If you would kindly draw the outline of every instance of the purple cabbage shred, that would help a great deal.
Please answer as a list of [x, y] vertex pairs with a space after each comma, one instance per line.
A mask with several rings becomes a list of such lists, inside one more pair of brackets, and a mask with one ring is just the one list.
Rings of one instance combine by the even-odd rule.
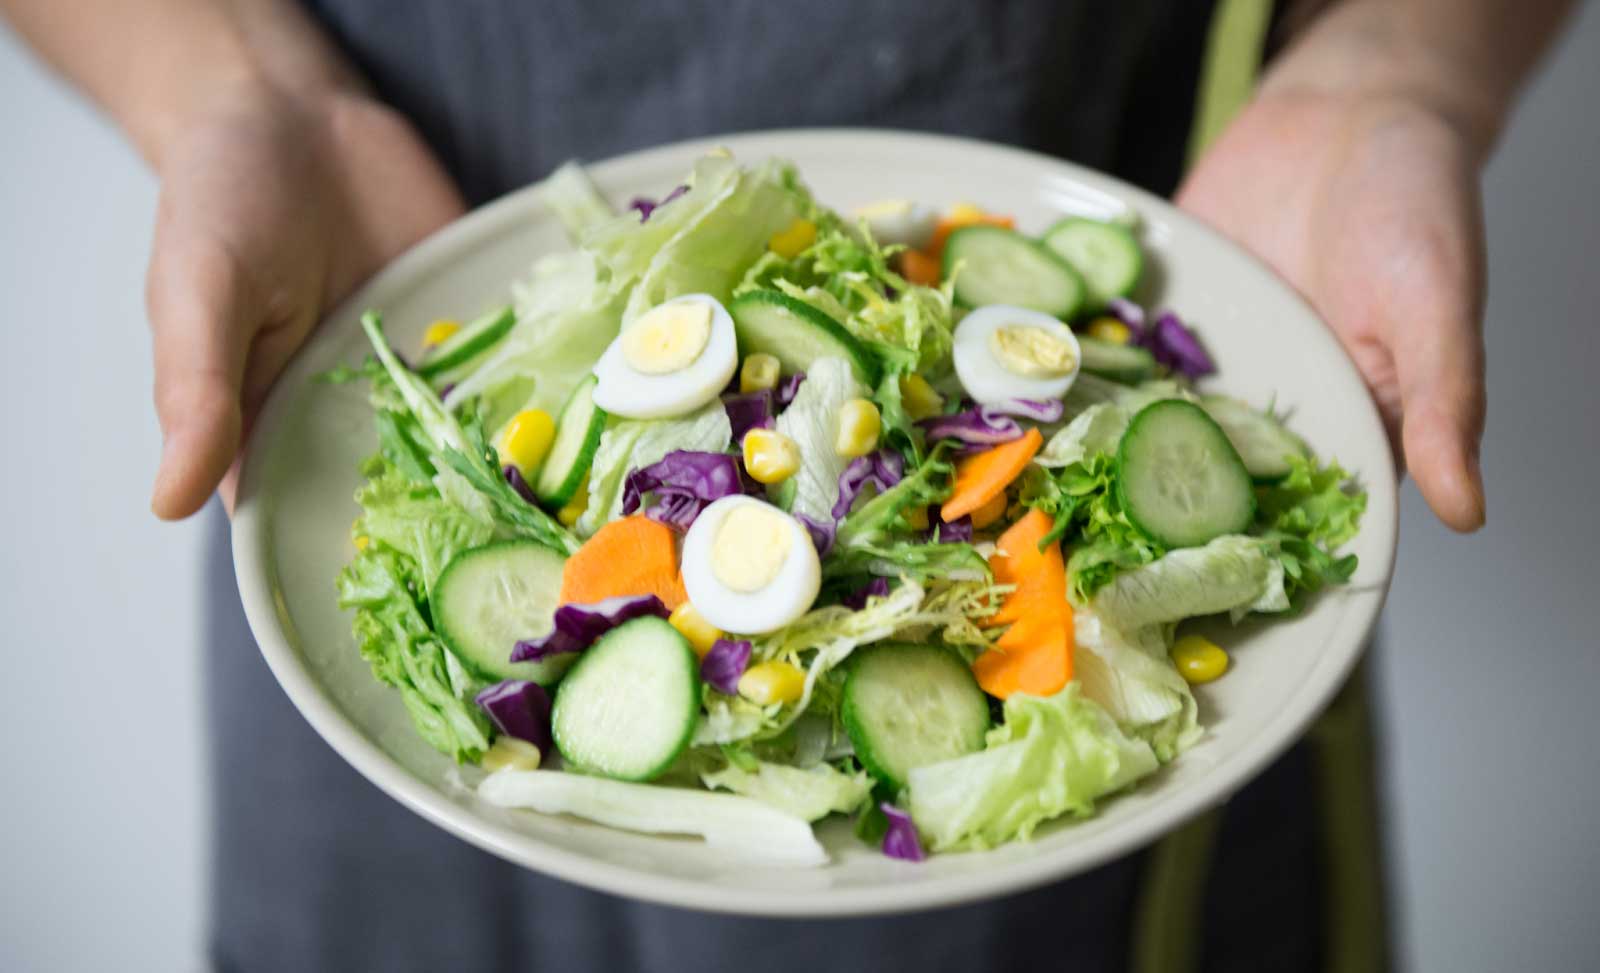
[[530, 504], [536, 504], [536, 497], [533, 490], [515, 465], [507, 464], [502, 469], [503, 476], [506, 481], [524, 501]]
[[798, 513], [794, 515], [807, 530], [819, 557], [826, 555], [833, 545], [837, 528], [837, 523], [820, 521], [802, 513]]
[[732, 429], [732, 441], [741, 444], [746, 433], [755, 428], [770, 429], [775, 426], [773, 395], [771, 389], [752, 393], [724, 396], [722, 401]]
[[904, 459], [897, 451], [881, 449], [873, 453], [853, 460], [840, 475], [838, 483], [838, 499], [830, 512], [836, 521], [847, 515], [856, 500], [869, 484], [881, 492], [888, 489], [900, 481], [904, 473]]
[[753, 644], [747, 640], [717, 639], [701, 662], [700, 675], [703, 681], [721, 693], [732, 696], [737, 694], [739, 680], [749, 665]]
[[923, 861], [926, 857], [914, 824], [909, 814], [889, 802], [881, 802], [880, 808], [888, 820], [888, 828], [883, 838], [882, 851], [888, 857], [915, 862]]
[[776, 399], [779, 406], [786, 407], [791, 403], [805, 379], [805, 373], [799, 372], [781, 379], [776, 391]]
[[474, 699], [501, 733], [534, 744], [543, 755], [549, 753], [552, 746], [550, 723], [551, 715], [551, 700], [545, 689], [536, 683], [522, 680], [505, 680], [479, 692]]
[[937, 541], [941, 543], [972, 543], [974, 530], [970, 516], [963, 516], [948, 522], [940, 521], [934, 526], [937, 533]]
[[639, 510], [646, 494], [653, 494], [654, 500], [645, 514], [655, 521], [686, 531], [705, 507], [716, 500], [744, 492], [744, 486], [738, 461], [729, 454], [677, 450], [669, 453], [658, 462], [629, 473], [625, 481], [622, 510], [627, 515]]
[[685, 185], [679, 185], [666, 196], [658, 201], [654, 201], [647, 197], [635, 197], [630, 203], [628, 208], [636, 210], [640, 213], [642, 223], [648, 221], [654, 210], [671, 202], [688, 191], [689, 187]]
[[1018, 399], [1002, 402], [977, 405], [957, 413], [933, 417], [919, 422], [929, 440], [953, 439], [970, 446], [989, 446], [1011, 441], [1021, 437], [1024, 431], [1012, 416], [1018, 416], [1038, 422], [1047, 423], [1059, 421], [1064, 413], [1064, 404], [1058, 400], [1045, 401]]
[[653, 595], [615, 596], [592, 604], [565, 604], [555, 610], [552, 630], [540, 638], [517, 641], [510, 656], [510, 662], [538, 661], [553, 655], [581, 652], [602, 636], [623, 623], [640, 617], [653, 616], [666, 619], [670, 614], [657, 596]]
[[888, 579], [881, 577], [875, 577], [859, 589], [844, 596], [840, 600], [840, 604], [857, 611], [864, 609], [869, 598], [888, 596], [890, 589]]

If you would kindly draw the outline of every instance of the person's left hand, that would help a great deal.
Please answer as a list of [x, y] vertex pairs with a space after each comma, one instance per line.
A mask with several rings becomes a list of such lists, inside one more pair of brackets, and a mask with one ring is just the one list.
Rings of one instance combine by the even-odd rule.
[[1331, 326], [1364, 375], [1389, 428], [1391, 442], [1439, 519], [1457, 531], [1474, 531], [1484, 523], [1485, 503], [1478, 457], [1485, 408], [1482, 318], [1485, 261], [1475, 152], [1467, 135], [1422, 106], [1403, 99], [1288, 92], [1259, 96], [1205, 154], [1177, 194], [1178, 203], [1253, 251], [1296, 287]]

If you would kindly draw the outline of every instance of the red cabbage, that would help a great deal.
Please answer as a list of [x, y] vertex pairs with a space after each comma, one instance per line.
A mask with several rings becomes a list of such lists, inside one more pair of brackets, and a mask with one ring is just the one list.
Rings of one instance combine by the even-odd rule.
[[1043, 401], [1018, 399], [997, 403], [977, 405], [964, 411], [923, 420], [919, 423], [929, 440], [953, 439], [972, 446], [987, 446], [1012, 441], [1024, 435], [1022, 429], [1012, 416], [1020, 416], [1034, 421], [1047, 423], [1059, 421], [1064, 413], [1064, 404], [1058, 400]]
[[536, 504], [536, 497], [532, 489], [515, 465], [508, 464], [502, 467], [503, 477], [519, 496], [530, 504]]
[[819, 557], [826, 555], [833, 545], [837, 528], [836, 522], [823, 522], [802, 513], [793, 514], [807, 530]]
[[914, 824], [909, 814], [889, 802], [880, 802], [880, 808], [888, 820], [888, 828], [882, 841], [882, 851], [886, 856], [907, 861], [920, 862], [926, 857]]
[[717, 639], [702, 661], [700, 668], [701, 679], [718, 691], [727, 695], [737, 695], [738, 683], [749, 664], [753, 646], [749, 640], [737, 640]]
[[687, 185], [679, 185], [658, 202], [645, 197], [635, 197], [630, 203], [628, 208], [636, 210], [641, 214], [641, 222], [647, 221], [655, 209], [672, 201], [687, 192], [689, 188]]
[[1172, 371], [1194, 378], [1214, 373], [1217, 369], [1214, 362], [1201, 344], [1196, 334], [1171, 311], [1163, 311], [1152, 328], [1144, 333], [1141, 344], [1152, 352], [1157, 361]]
[[805, 372], [798, 372], [782, 379], [776, 390], [776, 398], [779, 406], [786, 406], [791, 403], [805, 379]]
[[615, 627], [635, 618], [653, 615], [665, 619], [670, 614], [657, 596], [653, 595], [616, 596], [590, 604], [566, 604], [555, 609], [552, 631], [539, 638], [516, 642], [510, 657], [511, 662], [538, 661], [555, 654], [580, 652]]
[[1134, 343], [1139, 343], [1145, 331], [1146, 313], [1140, 306], [1125, 298], [1115, 297], [1107, 300], [1107, 310], [1130, 330]]
[[969, 515], [960, 517], [948, 522], [940, 521], [934, 527], [936, 542], [941, 543], [959, 542], [970, 543], [973, 539], [974, 528]]
[[838, 499], [830, 512], [836, 521], [846, 516], [857, 498], [867, 485], [873, 485], [880, 493], [900, 482], [904, 472], [904, 458], [897, 452], [881, 448], [874, 453], [852, 460], [840, 476], [838, 483]]
[[873, 597], [882, 597], [889, 594], [890, 589], [888, 579], [881, 577], [875, 577], [864, 586], [840, 598], [840, 604], [857, 611], [865, 609], [868, 598]]
[[772, 390], [763, 390], [755, 393], [723, 396], [722, 401], [732, 429], [732, 442], [741, 443], [746, 433], [753, 428], [772, 429], [775, 425]]
[[650, 466], [630, 472], [626, 478], [622, 507], [624, 514], [631, 514], [640, 508], [645, 494], [654, 494], [654, 503], [645, 511], [648, 517], [666, 525], [686, 530], [705, 507], [715, 500], [744, 492], [739, 463], [729, 454], [675, 450]]
[[518, 680], [505, 680], [483, 690], [476, 695], [475, 701], [485, 712], [501, 733], [533, 744], [544, 754], [548, 754], [552, 747], [550, 723], [551, 715], [551, 700], [545, 689], [536, 683]]

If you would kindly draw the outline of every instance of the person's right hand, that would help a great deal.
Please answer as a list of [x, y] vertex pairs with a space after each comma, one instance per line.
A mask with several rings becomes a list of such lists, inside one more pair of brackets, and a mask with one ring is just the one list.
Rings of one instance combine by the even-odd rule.
[[218, 487], [231, 513], [238, 449], [272, 382], [324, 312], [397, 253], [463, 212], [462, 200], [446, 174], [403, 117], [362, 94], [340, 92], [309, 98], [251, 84], [219, 91], [196, 117], [185, 121], [162, 152], [160, 204], [147, 283], [147, 300], [154, 340], [155, 402], [165, 441], [150, 507], [162, 519], [184, 518], [198, 510]]

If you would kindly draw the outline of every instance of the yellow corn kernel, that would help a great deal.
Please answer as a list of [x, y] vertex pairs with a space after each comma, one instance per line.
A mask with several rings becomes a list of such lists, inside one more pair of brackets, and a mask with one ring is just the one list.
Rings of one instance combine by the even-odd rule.
[[901, 375], [899, 382], [902, 407], [910, 418], [918, 420], [941, 414], [944, 406], [944, 400], [921, 375], [913, 373]]
[[1086, 329], [1086, 333], [1089, 337], [1115, 344], [1124, 345], [1130, 342], [1132, 336], [1130, 330], [1126, 324], [1117, 318], [1109, 316], [1101, 316], [1091, 320]]
[[370, 539], [364, 535], [359, 535], [354, 538], [354, 546], [360, 551], [366, 551], [370, 544]]
[[742, 445], [745, 470], [757, 481], [764, 484], [777, 484], [793, 475], [799, 469], [800, 457], [798, 446], [791, 438], [777, 431], [757, 428], [746, 433]]
[[804, 672], [788, 662], [774, 660], [750, 666], [740, 678], [738, 685], [739, 694], [754, 703], [762, 706], [797, 701], [802, 694], [805, 680]]
[[791, 259], [815, 243], [817, 232], [816, 224], [809, 220], [799, 217], [785, 229], [772, 236], [769, 241], [769, 250], [786, 259]]
[[555, 433], [555, 423], [550, 414], [538, 408], [517, 413], [511, 420], [502, 435], [497, 450], [501, 465], [514, 465], [526, 477], [531, 476], [543, 461], [551, 446]]
[[780, 363], [774, 356], [764, 353], [753, 353], [745, 358], [740, 370], [740, 392], [746, 394], [773, 389], [778, 385], [780, 375]]
[[1177, 640], [1171, 651], [1171, 657], [1183, 678], [1191, 684], [1207, 683], [1222, 676], [1230, 664], [1227, 652], [1210, 640], [1200, 635], [1187, 635]]
[[972, 526], [976, 529], [984, 529], [999, 520], [1005, 513], [1007, 509], [1007, 496], [1003, 490], [993, 498], [979, 507], [970, 514]]
[[423, 348], [431, 348], [443, 343], [461, 330], [461, 326], [457, 321], [442, 319], [432, 322], [423, 334]]
[[905, 519], [909, 528], [914, 531], [926, 531], [930, 525], [929, 508], [925, 505], [910, 508], [905, 511]]
[[704, 658], [717, 640], [726, 638], [727, 634], [710, 623], [686, 600], [669, 615], [668, 623], [687, 639], [697, 657]]
[[865, 456], [876, 449], [881, 429], [881, 416], [875, 404], [865, 398], [856, 398], [848, 401], [841, 407], [835, 445], [836, 451], [840, 456], [853, 457]]
[[985, 215], [984, 210], [972, 202], [959, 202], [950, 207], [945, 216], [946, 220], [951, 223], [975, 223], [981, 221]]
[[575, 493], [566, 505], [557, 512], [557, 519], [563, 526], [572, 527], [587, 509], [589, 498], [587, 489], [588, 479], [587, 471], [581, 480]]
[[528, 771], [539, 769], [541, 761], [541, 753], [535, 745], [524, 740], [501, 734], [485, 752], [480, 762], [483, 769], [492, 772], [505, 769]]

